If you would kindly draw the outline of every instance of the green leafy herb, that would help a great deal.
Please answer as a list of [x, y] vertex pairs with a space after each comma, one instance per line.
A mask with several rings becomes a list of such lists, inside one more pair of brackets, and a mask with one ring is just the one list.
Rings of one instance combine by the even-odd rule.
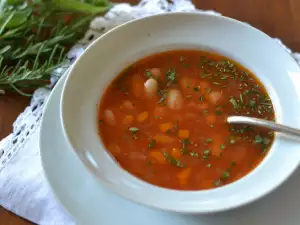
[[252, 108], [256, 108], [256, 106], [257, 106], [255, 101], [254, 100], [250, 100], [249, 102], [249, 106]]
[[202, 154], [202, 158], [207, 159], [208, 159], [209, 155], [210, 155], [211, 151], [210, 149], [205, 149], [207, 150], [204, 150]]
[[129, 130], [131, 132], [132, 136], [133, 139], [137, 139], [137, 136], [136, 135], [139, 130], [139, 128], [135, 127], [130, 127]]
[[165, 152], [163, 153], [165, 160], [169, 160], [167, 161], [172, 165], [176, 166], [177, 167], [181, 167], [179, 168], [185, 167], [185, 164], [176, 159], [172, 156]]
[[190, 154], [189, 152], [190, 156], [195, 157], [199, 157], [199, 153], [195, 152], [190, 152]]
[[157, 102], [157, 104], [160, 104], [165, 105], [166, 104], [167, 90], [165, 89], [161, 90], [158, 91], [161, 96], [161, 97]]
[[186, 138], [187, 139], [182, 140], [182, 149], [181, 147], [180, 151], [181, 154], [185, 154], [189, 151], [187, 149], [187, 145], [191, 144], [190, 143], [190, 140]]
[[151, 71], [147, 70], [146, 69], [145, 75], [147, 78], [151, 78], [152, 76], [152, 75]]
[[221, 144], [220, 147], [221, 150], [224, 150], [225, 149], [225, 145], [223, 144]]
[[174, 69], [171, 68], [167, 71], [166, 76], [166, 77], [168, 81], [168, 85], [169, 87], [172, 83], [176, 82], [177, 79], [176, 72]]
[[206, 138], [204, 141], [205, 144], [208, 144], [212, 142], [214, 140], [211, 138]]
[[234, 162], [231, 162], [231, 167], [232, 167], [236, 166], [236, 162], [232, 161]]
[[222, 181], [219, 179], [218, 179], [213, 182], [214, 186], [218, 187], [222, 185]]
[[221, 177], [221, 179], [228, 179], [230, 176], [230, 172], [229, 171], [225, 171], [225, 173], [224, 171]]
[[262, 138], [261, 136], [257, 134], [255, 137], [255, 142], [256, 144], [260, 144], [264, 142], [263, 136]]
[[211, 164], [207, 164], [206, 167], [209, 168], [211, 167]]
[[238, 109], [239, 107], [239, 105], [237, 101], [234, 97], [231, 97], [229, 101], [230, 101], [230, 102], [233, 106], [234, 109]]
[[192, 89], [196, 92], [197, 92], [201, 89], [199, 88], [201, 87], [197, 86]]
[[98, 122], [100, 126], [101, 124], [102, 126], [103, 121], [101, 118]]
[[156, 144], [156, 140], [155, 139], [151, 139], [148, 145], [148, 148], [154, 148]]
[[222, 115], [222, 111], [221, 110], [217, 110], [215, 111], [216, 115]]
[[[66, 55], [71, 46], [75, 44], [82, 36], [85, 32], [88, 25], [94, 14], [106, 12], [111, 6], [108, 1], [104, 0], [91, 1], [67, 0], [39, 1], [10, 0], [0, 2], [0, 92], [13, 91], [25, 96], [31, 96], [31, 91], [37, 88], [48, 84], [51, 74], [55, 76], [55, 69], [65, 66], [69, 64], [69, 60], [66, 59]], [[65, 20], [65, 18], [72, 16], [72, 20]], [[82, 12], [85, 16], [78, 16]]]
[[230, 140], [230, 144], [236, 144], [236, 140], [235, 137], [231, 137]]
[[212, 89], [210, 88], [203, 88], [206, 90], [206, 94], [209, 94], [210, 93]]
[[204, 97], [202, 96], [201, 95], [199, 99], [202, 103], [204, 101]]
[[208, 114], [208, 110], [203, 110], [203, 113], [206, 117]]

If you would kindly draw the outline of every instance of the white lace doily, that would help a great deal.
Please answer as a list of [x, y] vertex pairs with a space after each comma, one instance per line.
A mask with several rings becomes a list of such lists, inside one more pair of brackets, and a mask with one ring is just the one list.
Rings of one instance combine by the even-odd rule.
[[[41, 88], [35, 92], [30, 104], [19, 116], [13, 125], [13, 132], [7, 137], [0, 142], [0, 204], [9, 210], [38, 224], [72, 224], [73, 220], [66, 216], [54, 199], [45, 181], [42, 170], [39, 156], [38, 139], [39, 126], [44, 107], [51, 89]], [[142, 0], [138, 5], [134, 6], [127, 4], [119, 4], [113, 7], [105, 16], [96, 18], [90, 23], [90, 28], [86, 33], [83, 39], [78, 42], [71, 50], [68, 55], [71, 63], [81, 55], [87, 45], [109, 30], [123, 23], [133, 19], [155, 14], [172, 11], [194, 11], [211, 14], [220, 15], [217, 12], [197, 10], [190, 0], [175, 0], [171, 1], [165, 0]], [[51, 79], [52, 87], [58, 79], [56, 74], [63, 75], [68, 66], [55, 71], [56, 75]], [[292, 52], [282, 44], [280, 40], [274, 39], [280, 44], [300, 63], [300, 54]]]

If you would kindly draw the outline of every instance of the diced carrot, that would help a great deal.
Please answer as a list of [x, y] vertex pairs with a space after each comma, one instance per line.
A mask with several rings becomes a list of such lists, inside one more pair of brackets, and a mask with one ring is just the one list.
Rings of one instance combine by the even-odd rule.
[[134, 75], [133, 74], [132, 81], [132, 88], [133, 94], [136, 96], [134, 97], [142, 98], [144, 95], [144, 81], [142, 77], [138, 74]]
[[210, 88], [210, 84], [206, 81], [200, 81], [200, 86], [203, 91], [205, 92], [208, 90], [204, 90]]
[[222, 151], [221, 146], [222, 142], [223, 144], [221, 137], [217, 136], [215, 136], [212, 143], [211, 154], [214, 156], [219, 156]]
[[172, 143], [176, 141], [177, 140], [173, 138], [166, 135], [160, 134], [157, 135], [152, 138], [154, 139], [159, 143], [165, 144]]
[[198, 110], [203, 110], [208, 109], [208, 104], [204, 102], [202, 102], [198, 104], [197, 107]]
[[206, 121], [208, 124], [212, 124], [216, 122], [216, 116], [212, 114], [210, 114], [205, 117], [206, 119]]
[[173, 148], [171, 154], [174, 158], [179, 159], [181, 155], [180, 150], [177, 148]]
[[167, 163], [166, 162], [164, 155], [163, 156], [162, 152], [158, 151], [152, 151], [148, 153], [150, 154], [150, 156], [158, 163], [163, 164]]
[[146, 119], [147, 121], [147, 119], [149, 115], [150, 114], [146, 111], [145, 111], [141, 113], [137, 116], [137, 121], [140, 122], [144, 122]]
[[171, 129], [172, 129], [173, 125], [172, 123], [162, 123], [164, 124], [160, 124], [159, 127], [162, 132], [166, 132]]
[[189, 138], [190, 134], [189, 130], [179, 130], [178, 133], [179, 138], [184, 139]]
[[128, 125], [130, 125], [133, 121], [133, 116], [131, 115], [126, 115], [123, 120], [123, 124]]
[[184, 116], [185, 119], [188, 120], [195, 120], [200, 117], [193, 113], [186, 113]]
[[191, 168], [187, 168], [183, 169], [179, 172], [177, 173], [177, 177], [179, 181], [179, 182], [181, 185], [185, 185], [186, 184], [191, 172]]

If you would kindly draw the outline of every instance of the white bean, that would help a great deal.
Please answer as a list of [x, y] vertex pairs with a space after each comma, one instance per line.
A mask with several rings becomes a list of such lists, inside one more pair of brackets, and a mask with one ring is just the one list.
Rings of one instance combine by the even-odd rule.
[[182, 108], [184, 100], [183, 101], [183, 97], [180, 91], [175, 89], [173, 89], [168, 92], [167, 103], [168, 107], [175, 110], [178, 110]]
[[209, 94], [209, 98], [210, 100], [213, 104], [217, 104], [217, 102], [221, 99], [222, 95], [220, 92], [212, 92]]
[[153, 68], [151, 69], [150, 70], [150, 71], [153, 77], [157, 79], [158, 78], [161, 76], [161, 70], [158, 68]]
[[105, 110], [104, 111], [104, 122], [105, 122], [110, 125], [112, 126], [116, 125], [116, 120], [114, 115], [112, 111], [108, 109], [107, 109]]
[[144, 84], [146, 94], [148, 97], [152, 97], [155, 96], [156, 93], [158, 89], [158, 84], [156, 80], [152, 78], [151, 78], [147, 80]]

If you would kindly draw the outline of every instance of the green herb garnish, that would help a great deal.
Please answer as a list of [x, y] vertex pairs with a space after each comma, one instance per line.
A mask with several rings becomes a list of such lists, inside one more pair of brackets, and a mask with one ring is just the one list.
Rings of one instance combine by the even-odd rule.
[[208, 144], [212, 142], [214, 140], [211, 138], [206, 138], [204, 142], [206, 144]]
[[224, 171], [221, 177], [221, 179], [228, 179], [230, 176], [230, 172], [229, 171], [225, 171], [225, 173]]
[[176, 159], [172, 156], [165, 152], [163, 152], [163, 153], [165, 160], [169, 160], [167, 161], [172, 165], [176, 166], [177, 167], [181, 167], [179, 168], [185, 167], [185, 164], [184, 164], [178, 160]]
[[208, 159], [209, 156], [211, 151], [210, 149], [205, 149], [207, 150], [204, 150], [202, 154], [202, 158], [207, 159]]
[[156, 140], [155, 139], [151, 139], [148, 145], [148, 148], [154, 148], [156, 144]]
[[177, 79], [176, 72], [175, 70], [170, 68], [167, 72], [166, 75], [166, 77], [168, 81], [168, 85], [169, 87], [172, 83], [176, 82]]
[[199, 157], [199, 153], [195, 152], [190, 152], [190, 154], [189, 152], [190, 156], [195, 157]]
[[131, 132], [132, 136], [133, 139], [137, 139], [136, 133], [139, 131], [139, 128], [135, 127], [130, 127], [129, 130]]
[[197, 86], [192, 89], [196, 92], [197, 92], [201, 89], [199, 88], [201, 87]]
[[234, 97], [231, 97], [229, 101], [230, 101], [230, 102], [233, 106], [234, 109], [238, 109], [239, 107], [239, 105], [237, 101]]
[[147, 70], [146, 69], [145, 75], [147, 78], [151, 78], [152, 76], [152, 75], [151, 71]]

